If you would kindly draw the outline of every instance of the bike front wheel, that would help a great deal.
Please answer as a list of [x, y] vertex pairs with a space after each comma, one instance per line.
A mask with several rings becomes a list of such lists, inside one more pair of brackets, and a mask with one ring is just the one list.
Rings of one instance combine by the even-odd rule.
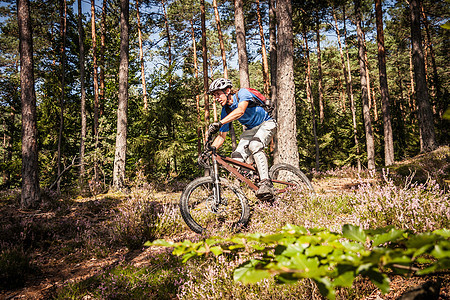
[[214, 191], [214, 182], [212, 178], [208, 176], [195, 179], [186, 187], [181, 196], [180, 203], [180, 209], [182, 217], [191, 230], [200, 234], [207, 232], [212, 233], [229, 232], [234, 231], [242, 227], [248, 222], [249, 216], [249, 208], [246, 198], [239, 188], [234, 186], [224, 178], [220, 178], [220, 198], [217, 202]]
[[297, 168], [288, 164], [281, 163], [283, 164], [277, 164], [271, 167], [269, 171], [269, 175], [274, 185], [275, 197], [277, 199], [284, 202], [291, 202], [298, 198], [302, 193], [306, 192], [310, 193], [314, 193], [314, 189], [310, 181], [306, 175], [301, 171]]

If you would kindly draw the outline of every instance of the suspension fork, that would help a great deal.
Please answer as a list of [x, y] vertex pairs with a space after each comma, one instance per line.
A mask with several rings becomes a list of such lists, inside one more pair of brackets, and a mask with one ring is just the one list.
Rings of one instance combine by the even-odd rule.
[[219, 174], [219, 168], [218, 163], [216, 159], [216, 152], [214, 148], [212, 154], [213, 171], [212, 178], [213, 176], [214, 184], [214, 193], [215, 199], [216, 204], [219, 204], [221, 200], [221, 195], [220, 186], [219, 181], [220, 183]]

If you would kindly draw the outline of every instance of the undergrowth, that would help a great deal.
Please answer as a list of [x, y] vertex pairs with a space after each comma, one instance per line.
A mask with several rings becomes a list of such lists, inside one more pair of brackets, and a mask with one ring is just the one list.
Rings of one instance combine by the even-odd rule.
[[[58, 253], [60, 258], [73, 259], [77, 262], [94, 258], [106, 258], [118, 249], [126, 247], [127, 251], [145, 252], [147, 256], [143, 265], [136, 266], [129, 260], [123, 260], [87, 279], [76, 282], [68, 282], [56, 291], [54, 298], [59, 299], [274, 299], [320, 299], [318, 289], [311, 281], [303, 280], [293, 285], [277, 285], [273, 279], [267, 279], [255, 284], [245, 285], [233, 280], [232, 271], [242, 261], [231, 257], [198, 259], [182, 264], [178, 258], [165, 251], [154, 249], [143, 249], [143, 243], [156, 239], [181, 240], [188, 237], [193, 241], [204, 238], [189, 231], [181, 217], [176, 199], [158, 198], [157, 191], [137, 187], [126, 194], [107, 194], [65, 202], [61, 209], [55, 208], [44, 214], [0, 220], [0, 242], [3, 248], [16, 249], [16, 259], [10, 260], [15, 267], [14, 272], [1, 262], [12, 253], [2, 252], [0, 260], [0, 274], [10, 282], [7, 288], [12, 288], [12, 282], [17, 282], [16, 287], [24, 284], [28, 270], [34, 266], [28, 253], [39, 252]], [[316, 194], [300, 193], [296, 196], [297, 201], [290, 205], [279, 202], [271, 203], [259, 202], [247, 191], [251, 208], [250, 222], [243, 233], [273, 233], [288, 223], [309, 228], [323, 228], [336, 232], [340, 231], [343, 224], [352, 224], [366, 229], [392, 225], [398, 228], [421, 232], [449, 227], [450, 210], [448, 193], [440, 183], [443, 176], [438, 181], [431, 177], [424, 181], [416, 182], [409, 172], [405, 177], [392, 169], [388, 172], [364, 172], [362, 176], [350, 168], [314, 174], [314, 182], [326, 178], [346, 178], [356, 182], [351, 189]], [[369, 295], [375, 289], [360, 279], [353, 287], [338, 290], [337, 299], [359, 299]], [[17, 195], [4, 193], [1, 198], [2, 209], [18, 200]], [[446, 167], [446, 161], [439, 165], [434, 161], [435, 169]], [[429, 174], [442, 174], [437, 171]]]

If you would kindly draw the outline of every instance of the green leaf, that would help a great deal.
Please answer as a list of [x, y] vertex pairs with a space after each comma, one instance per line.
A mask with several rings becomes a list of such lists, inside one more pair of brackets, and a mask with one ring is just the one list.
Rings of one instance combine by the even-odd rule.
[[441, 229], [433, 231], [433, 233], [441, 236], [446, 238], [450, 238], [450, 229]]
[[446, 249], [440, 245], [436, 245], [431, 253], [435, 258], [439, 259], [446, 258], [450, 258], [450, 250]]
[[450, 21], [449, 21], [445, 24], [441, 25], [442, 28], [448, 30], [450, 30]]
[[373, 239], [373, 246], [378, 246], [384, 244], [388, 242], [396, 242], [399, 238], [403, 236], [404, 231], [393, 228], [388, 232], [383, 234], [375, 235]]
[[347, 287], [351, 287], [355, 278], [355, 274], [354, 271], [348, 271], [346, 272], [341, 274], [337, 277], [335, 279], [333, 282], [334, 286]]
[[314, 246], [310, 247], [305, 250], [305, 254], [308, 256], [320, 256], [325, 257], [331, 252], [335, 249], [334, 248], [330, 246], [322, 245], [318, 245], [320, 246]]
[[253, 259], [241, 265], [237, 268], [236, 268], [234, 272], [234, 276], [233, 276], [235, 281], [240, 281], [244, 283], [255, 283], [263, 279], [267, 278], [271, 276], [269, 272], [266, 270], [260, 269], [256, 269], [259, 263], [259, 261]]
[[210, 250], [214, 255], [218, 256], [223, 253], [223, 249], [219, 246], [213, 246], [215, 247], [211, 247]]
[[413, 236], [406, 242], [406, 246], [409, 248], [420, 248], [428, 244], [431, 244], [440, 239], [441, 239], [441, 237], [437, 235], [429, 233], [422, 233], [424, 234], [419, 234], [415, 236]]
[[377, 270], [373, 268], [363, 274], [363, 275], [368, 277], [384, 294], [388, 293], [390, 289], [390, 281], [389, 277], [385, 274], [381, 273]]
[[345, 224], [342, 229], [343, 235], [346, 238], [357, 241], [363, 243], [365, 243], [367, 237], [363, 229], [360, 228], [360, 227], [349, 224]]
[[325, 278], [314, 278], [315, 283], [316, 283], [321, 294], [329, 299], [335, 299], [336, 295], [335, 294], [335, 290], [333, 285], [330, 280], [331, 279]]

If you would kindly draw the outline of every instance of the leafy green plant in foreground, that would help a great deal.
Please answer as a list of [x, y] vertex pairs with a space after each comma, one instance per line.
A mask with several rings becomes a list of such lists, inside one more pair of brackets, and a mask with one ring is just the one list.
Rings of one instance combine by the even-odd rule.
[[304, 278], [309, 278], [315, 281], [322, 295], [334, 300], [336, 287], [350, 287], [357, 276], [361, 275], [369, 278], [384, 294], [389, 291], [390, 280], [386, 273], [426, 275], [450, 270], [450, 230], [444, 229], [426, 233], [415, 234], [411, 232], [390, 227], [368, 230], [352, 225], [343, 225], [342, 234], [320, 229], [308, 229], [287, 224], [280, 232], [272, 234], [238, 234], [228, 238], [212, 237], [200, 242], [183, 241], [178, 243], [160, 240], [145, 245], [156, 245], [174, 248], [173, 255], [183, 255], [183, 261], [198, 256], [202, 256], [212, 253], [217, 256], [226, 254], [231, 255], [249, 255], [247, 260], [234, 270], [234, 280], [246, 283], [254, 283], [274, 275], [278, 283], [293, 283]]

